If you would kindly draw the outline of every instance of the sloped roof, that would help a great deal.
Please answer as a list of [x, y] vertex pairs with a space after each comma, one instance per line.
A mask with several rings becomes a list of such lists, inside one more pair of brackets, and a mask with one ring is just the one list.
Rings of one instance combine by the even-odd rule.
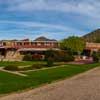
[[24, 40], [20, 40], [23, 41], [29, 41], [29, 39], [22, 39]]
[[33, 41], [58, 41], [54, 39], [49, 39], [43, 36], [37, 38]]

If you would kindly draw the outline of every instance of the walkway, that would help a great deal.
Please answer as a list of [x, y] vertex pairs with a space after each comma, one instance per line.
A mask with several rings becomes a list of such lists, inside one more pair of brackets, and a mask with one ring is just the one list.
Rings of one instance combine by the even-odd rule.
[[68, 79], [48, 85], [35, 89], [21, 93], [17, 93], [9, 95], [5, 97], [0, 98], [0, 100], [100, 100], [100, 68], [95, 68], [97, 69], [94, 69], [85, 73], [78, 75], [72, 78]]
[[5, 70], [4, 67], [0, 67], [0, 71], [2, 71], [6, 72], [20, 76], [25, 77], [26, 77], [28, 76], [17, 71], [13, 71]]

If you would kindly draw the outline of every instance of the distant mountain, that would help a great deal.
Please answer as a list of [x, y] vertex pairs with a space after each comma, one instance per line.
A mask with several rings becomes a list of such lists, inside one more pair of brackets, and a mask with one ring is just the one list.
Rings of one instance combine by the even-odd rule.
[[100, 29], [98, 29], [94, 31], [87, 34], [82, 37], [86, 42], [94, 42], [99, 41], [100, 43]]

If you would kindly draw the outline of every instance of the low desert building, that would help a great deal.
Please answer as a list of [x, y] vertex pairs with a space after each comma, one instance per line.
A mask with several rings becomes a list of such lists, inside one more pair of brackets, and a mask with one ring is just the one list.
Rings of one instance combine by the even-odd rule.
[[[53, 50], [60, 50], [59, 47], [59, 43], [61, 42], [53, 39], [49, 39], [44, 37], [40, 37], [34, 40], [25, 39], [23, 40], [4, 40], [0, 41], [0, 60], [7, 61], [21, 61], [24, 55], [29, 54], [33, 55], [37, 55], [37, 54], [44, 58], [45, 51], [52, 49]], [[86, 46], [84, 50], [84, 54], [87, 56], [90, 56], [93, 51], [99, 51], [100, 49], [100, 43], [88, 43], [87, 41]]]
[[86, 45], [85, 49], [84, 50], [85, 54], [88, 56], [90, 56], [95, 50], [95, 52], [100, 51], [100, 43], [91, 43], [87, 42]]
[[18, 61], [22, 59], [23, 55], [27, 54], [31, 54], [33, 55], [37, 54], [44, 55], [44, 52], [50, 49], [55, 50], [59, 50], [59, 42], [57, 40], [49, 39], [48, 39], [44, 37], [40, 37], [34, 40], [33, 41], [28, 39], [20, 40], [4, 40], [0, 42], [0, 57], [4, 60], [8, 61], [9, 60]]

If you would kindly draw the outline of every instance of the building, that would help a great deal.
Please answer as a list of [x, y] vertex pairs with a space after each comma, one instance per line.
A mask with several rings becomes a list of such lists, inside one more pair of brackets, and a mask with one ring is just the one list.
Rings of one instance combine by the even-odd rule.
[[100, 43], [86, 43], [86, 50], [97, 51], [99, 51], [100, 49]]
[[55, 50], [59, 50], [59, 42], [57, 40], [49, 39], [48, 39], [44, 37], [40, 37], [34, 40], [33, 41], [28, 39], [20, 40], [4, 40], [0, 41], [0, 56], [1, 60], [4, 59], [2, 60], [9, 61], [18, 61], [22, 60], [23, 56], [26, 54], [33, 54], [31, 55], [39, 54], [43, 56], [45, 52], [46, 51], [50, 49]]
[[91, 56], [91, 54], [95, 51], [96, 52], [100, 50], [100, 43], [91, 43], [87, 42], [86, 45], [85, 49], [84, 50], [84, 51], [87, 56]]
[[[38, 38], [34, 39], [36, 40], [23, 39], [25, 40], [4, 40], [0, 41], [0, 60], [7, 61], [21, 61], [24, 55], [28, 54], [35, 55], [41, 55], [41, 58], [44, 58], [45, 51], [52, 49], [53, 50], [59, 50], [59, 41], [53, 39], [49, 39], [44, 37], [40, 37]], [[88, 43], [87, 41], [86, 46], [84, 50], [84, 54], [88, 56], [90, 56], [91, 55], [93, 51], [99, 51], [100, 49], [100, 43]]]

